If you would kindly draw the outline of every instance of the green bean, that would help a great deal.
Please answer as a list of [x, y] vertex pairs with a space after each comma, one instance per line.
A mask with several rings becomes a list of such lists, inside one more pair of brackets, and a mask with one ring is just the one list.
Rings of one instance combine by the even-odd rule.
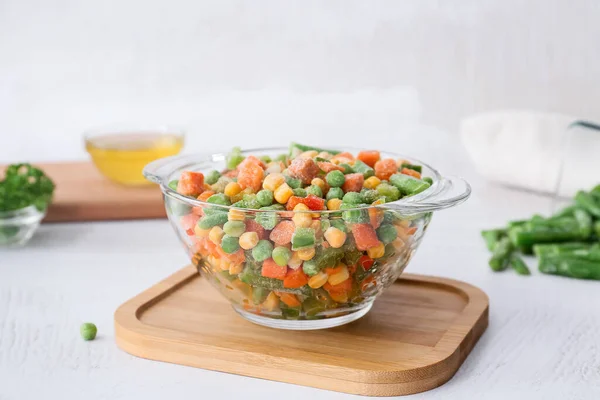
[[580, 207], [584, 209], [597, 218], [600, 218], [600, 201], [594, 196], [590, 194], [583, 191], [579, 191], [575, 197], [575, 201]]
[[531, 275], [531, 273], [525, 262], [523, 261], [521, 257], [518, 256], [513, 254], [510, 258], [510, 265], [512, 269], [520, 275]]
[[492, 252], [500, 239], [506, 236], [507, 232], [505, 229], [495, 229], [493, 230], [486, 230], [481, 232], [481, 235], [486, 243], [487, 249]]
[[510, 238], [505, 237], [500, 240], [495, 247], [491, 258], [489, 261], [489, 265], [492, 270], [496, 271], [500, 271], [505, 270], [508, 266], [509, 260], [513, 247], [509, 239]]

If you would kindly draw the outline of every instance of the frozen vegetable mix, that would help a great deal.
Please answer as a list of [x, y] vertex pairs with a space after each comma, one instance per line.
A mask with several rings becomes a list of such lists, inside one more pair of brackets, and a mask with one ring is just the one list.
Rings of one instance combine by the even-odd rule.
[[433, 180], [422, 176], [423, 168], [403, 160], [383, 157], [381, 151], [373, 150], [353, 153], [292, 143], [287, 154], [275, 156], [247, 155], [236, 147], [225, 159], [225, 168], [221, 170], [184, 171], [168, 186], [179, 194], [203, 201], [202, 206], [191, 207], [176, 216], [180, 230], [189, 238], [194, 259], [199, 269], [208, 272], [222, 292], [245, 310], [259, 315], [287, 319], [317, 319], [331, 317], [371, 302], [374, 296], [397, 277], [412, 255], [416, 240], [429, 220], [428, 214], [419, 218], [405, 218], [384, 205], [424, 192], [431, 187]]

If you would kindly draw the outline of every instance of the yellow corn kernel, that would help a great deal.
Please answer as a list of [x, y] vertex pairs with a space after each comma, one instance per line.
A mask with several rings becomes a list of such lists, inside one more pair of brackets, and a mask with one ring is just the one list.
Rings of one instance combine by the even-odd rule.
[[300, 154], [297, 158], [304, 158], [302, 159], [312, 158], [316, 157], [318, 154], [318, 152], [314, 150], [309, 150], [311, 151], [306, 151]]
[[228, 260], [224, 259], [221, 259], [219, 266], [220, 267], [222, 271], [229, 271], [231, 264]]
[[326, 192], [326, 185], [324, 180], [320, 178], [315, 178], [311, 180], [311, 185], [318, 186], [321, 190], [324, 195]]
[[304, 212], [310, 210], [305, 204], [299, 203], [294, 208], [295, 212], [292, 219], [296, 227], [301, 227], [306, 228], [310, 226], [312, 222], [312, 218], [311, 213]]
[[291, 188], [286, 184], [288, 183], [284, 183], [282, 184], [274, 190], [274, 197], [277, 202], [284, 205], [293, 194], [293, 192]]
[[345, 281], [350, 277], [349, 272], [346, 266], [344, 266], [341, 270], [340, 272], [333, 274], [328, 277], [328, 283], [332, 285], [336, 285]]
[[211, 228], [208, 236], [210, 241], [217, 245], [220, 245], [223, 237], [224, 236], [224, 232], [221, 227], [217, 226], [213, 226], [215, 227]]
[[232, 275], [236, 275], [242, 272], [244, 264], [245, 263], [238, 263], [236, 264], [231, 264], [229, 268], [229, 274]]
[[371, 176], [365, 180], [363, 186], [368, 189], [375, 189], [381, 182], [381, 180], [375, 176]]
[[293, 254], [289, 260], [287, 265], [291, 268], [295, 270], [299, 268], [302, 265], [303, 261], [303, 260], [299, 258], [297, 250], [291, 253]]
[[327, 201], [327, 206], [328, 210], [339, 210], [343, 200], [335, 198]]
[[198, 227], [200, 226], [196, 225], [194, 228], [194, 232], [196, 237], [207, 237], [209, 234], [210, 230], [205, 230]]
[[319, 153], [318, 152], [317, 157], [323, 158], [328, 160], [331, 159], [332, 155], [332, 154], [326, 151], [323, 151]]
[[231, 182], [226, 185], [226, 186], [224, 190], [224, 194], [230, 197], [239, 194], [242, 190], [241, 186], [236, 182]]
[[263, 188], [269, 190], [274, 191], [280, 186], [285, 183], [285, 177], [280, 173], [271, 173], [266, 176], [263, 182]]
[[412, 221], [406, 220], [401, 220], [398, 224], [403, 227], [406, 228], [408, 228], [410, 226], [411, 222]]
[[307, 249], [302, 249], [297, 251], [298, 257], [302, 260], [307, 261], [312, 259], [315, 255], [315, 248], [305, 248]]
[[324, 236], [325, 238], [330, 245], [330, 246], [334, 248], [338, 248], [342, 247], [345, 242], [347, 237], [346, 233], [339, 229], [335, 227], [330, 227], [325, 231]]
[[397, 167], [399, 168], [403, 165], [401, 164], [409, 163], [406, 160], [402, 159], [397, 159], [396, 162]]
[[272, 161], [267, 165], [267, 169], [264, 171], [268, 174], [275, 173], [281, 173], [284, 168], [283, 163], [280, 161]]
[[302, 203], [298, 203], [294, 208], [293, 211], [308, 211], [309, 209], [310, 208], [306, 205]]
[[279, 309], [279, 299], [275, 294], [274, 292], [271, 292], [262, 304], [263, 307], [268, 311], [275, 311]]
[[241, 248], [245, 250], [249, 250], [253, 248], [257, 245], [259, 241], [259, 237], [257, 233], [255, 232], [244, 232], [239, 238], [239, 244]]
[[327, 282], [329, 277], [327, 273], [326, 273], [322, 271], [317, 274], [311, 277], [308, 282], [309, 287], [310, 287], [314, 289], [320, 288], [322, 286]]
[[234, 209], [230, 209], [228, 213], [228, 221], [244, 221], [245, 219], [245, 215], [243, 211]]
[[385, 246], [381, 241], [378, 245], [367, 249], [367, 253], [370, 258], [375, 259], [383, 257], [385, 250]]

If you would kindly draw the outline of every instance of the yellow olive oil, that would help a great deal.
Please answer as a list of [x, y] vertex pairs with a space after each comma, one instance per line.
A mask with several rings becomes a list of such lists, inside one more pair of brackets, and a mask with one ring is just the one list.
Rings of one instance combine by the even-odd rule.
[[121, 133], [97, 135], [86, 139], [86, 148], [99, 171], [108, 178], [118, 183], [128, 185], [140, 185], [151, 184], [142, 176], [142, 171], [145, 165], [157, 159], [178, 154], [183, 146], [183, 138], [180, 134], [157, 133], [141, 133]]

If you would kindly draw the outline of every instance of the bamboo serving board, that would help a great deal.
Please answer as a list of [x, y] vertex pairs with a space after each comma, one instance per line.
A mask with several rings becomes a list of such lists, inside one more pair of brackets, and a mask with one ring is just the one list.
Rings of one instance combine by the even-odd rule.
[[205, 279], [200, 277], [193, 266], [188, 266], [123, 304], [115, 313], [116, 342], [121, 349], [138, 357], [348, 393], [375, 396], [391, 396], [418, 393], [440, 386], [453, 376], [488, 325], [488, 298], [481, 290], [465, 283], [448, 279], [406, 274], [376, 300], [372, 310], [358, 321], [336, 328], [312, 331], [289, 331], [272, 329], [252, 324], [236, 314], [229, 304]]
[[86, 221], [144, 219], [166, 217], [164, 206], [160, 190], [157, 185], [141, 187], [131, 187], [119, 185], [110, 181], [99, 173], [91, 162], [74, 162], [72, 163], [59, 163], [37, 164], [54, 182], [56, 186], [53, 202], [49, 208], [44, 222], [63, 222]]

